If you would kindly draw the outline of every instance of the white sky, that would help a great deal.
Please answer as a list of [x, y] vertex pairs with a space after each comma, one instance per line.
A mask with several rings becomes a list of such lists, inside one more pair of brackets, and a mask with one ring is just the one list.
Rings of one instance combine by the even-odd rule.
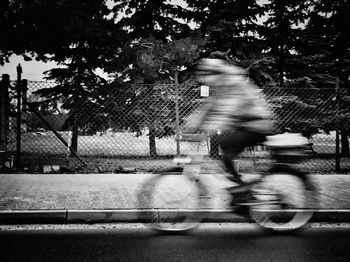
[[43, 81], [44, 76], [43, 72], [51, 69], [56, 67], [56, 63], [46, 63], [35, 61], [24, 61], [23, 57], [14, 55], [13, 54], [10, 58], [10, 63], [5, 64], [5, 65], [0, 67], [0, 74], [9, 74], [10, 76], [10, 80], [16, 80], [17, 78], [17, 65], [20, 63], [22, 67], [23, 74], [22, 75], [22, 79], [27, 79], [33, 81]]

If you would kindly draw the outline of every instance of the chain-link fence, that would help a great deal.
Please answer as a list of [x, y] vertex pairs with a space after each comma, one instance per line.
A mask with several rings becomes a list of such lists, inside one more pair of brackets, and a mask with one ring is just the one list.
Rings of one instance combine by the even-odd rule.
[[[216, 136], [208, 137], [205, 142], [197, 143], [181, 142], [179, 138], [186, 119], [194, 110], [200, 110], [207, 98], [201, 96], [201, 90], [194, 82], [180, 85], [107, 85], [96, 88], [81, 87], [81, 92], [71, 91], [76, 89], [72, 88], [68, 92], [60, 87], [55, 87], [55, 83], [27, 81], [23, 83], [22, 89], [25, 98], [22, 103], [20, 146], [21, 165], [35, 171], [46, 165], [59, 165], [72, 168], [79, 167], [82, 172], [119, 172], [131, 169], [153, 170], [171, 164], [171, 159], [174, 155], [187, 153], [192, 149], [208, 155], [208, 162], [218, 157], [220, 151], [215, 142]], [[350, 112], [349, 91], [329, 89], [293, 89], [269, 88], [258, 91], [266, 97], [276, 118], [275, 124], [276, 132], [301, 132], [310, 139], [310, 157], [300, 164], [303, 170], [315, 173], [325, 173], [337, 171], [348, 172], [350, 165], [348, 152], [350, 129]], [[7, 151], [16, 157], [18, 134], [18, 106], [16, 97], [16, 82], [11, 82], [10, 94], [11, 100], [11, 109], [7, 142]], [[266, 148], [258, 146], [247, 150], [240, 156], [239, 167], [241, 172], [254, 172], [257, 167], [269, 160], [269, 153]]]

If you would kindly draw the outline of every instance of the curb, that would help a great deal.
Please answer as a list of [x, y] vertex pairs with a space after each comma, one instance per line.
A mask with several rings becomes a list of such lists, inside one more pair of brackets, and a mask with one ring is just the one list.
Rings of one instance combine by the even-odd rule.
[[[84, 224], [99, 223], [125, 222], [136, 223], [146, 222], [139, 218], [148, 211], [146, 210], [137, 210], [133, 209], [127, 210], [121, 210], [33, 210], [13, 211], [9, 210], [5, 211], [0, 211], [0, 224], [69, 224], [82, 223]], [[244, 223], [251, 223], [250, 219], [233, 213], [229, 210], [205, 210], [196, 212], [200, 216], [205, 217], [204, 222], [210, 222], [214, 223], [219, 222]], [[338, 210], [331, 209], [327, 210], [317, 210], [309, 222], [329, 222], [333, 223], [350, 222], [350, 209], [346, 209]], [[166, 212], [174, 213], [174, 211], [166, 211], [158, 213], [159, 216], [170, 214]], [[176, 211], [176, 215], [180, 212]]]
[[67, 220], [67, 210], [25, 210], [21, 211], [15, 210], [17, 211], [0, 211], [0, 224], [65, 224]]

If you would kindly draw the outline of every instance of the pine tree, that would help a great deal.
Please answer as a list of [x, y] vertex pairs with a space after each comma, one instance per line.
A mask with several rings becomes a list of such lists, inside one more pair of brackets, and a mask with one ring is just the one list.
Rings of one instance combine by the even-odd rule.
[[175, 39], [188, 36], [191, 31], [189, 25], [179, 20], [179, 13], [184, 12], [183, 8], [164, 0], [146, 0], [142, 1], [136, 0], [119, 0], [121, 1], [114, 0], [115, 5], [114, 10], [116, 12], [116, 16], [120, 15], [120, 11], [123, 11], [123, 16], [118, 23], [129, 32], [131, 38], [135, 40], [152, 37], [158, 40], [166, 41], [170, 38]]
[[335, 100], [334, 101], [334, 111], [332, 115], [337, 117], [330, 117], [323, 128], [327, 131], [338, 129], [341, 135], [341, 145], [342, 155], [350, 155], [348, 136], [350, 136], [350, 113], [349, 115], [350, 103], [346, 98], [349, 94], [350, 84], [349, 86], [350, 66], [350, 33], [346, 25], [350, 23], [350, 1], [346, 0], [342, 0], [330, 1], [322, 0], [314, 2], [313, 10], [310, 15], [310, 20], [305, 29], [305, 35], [303, 48], [300, 48], [302, 57], [301, 64], [309, 80], [310, 85], [317, 88], [329, 88], [334, 89]]
[[[193, 52], [196, 47], [192, 40], [187, 40], [192, 30], [185, 21], [179, 19], [185, 11], [183, 7], [170, 3], [164, 0], [147, 0], [143, 1], [131, 0], [126, 1], [114, 1], [116, 10], [119, 11], [124, 11], [124, 16], [118, 21], [118, 25], [128, 32], [131, 39], [123, 48], [124, 53], [119, 59], [115, 66], [118, 76], [115, 83], [120, 87], [118, 92], [123, 92], [125, 96], [132, 98], [134, 107], [128, 112], [140, 121], [140, 125], [148, 128], [149, 132], [150, 155], [156, 157], [157, 153], [155, 139], [157, 135], [161, 133], [164, 128], [169, 126], [173, 126], [174, 119], [173, 115], [174, 107], [173, 99], [170, 100], [169, 97], [164, 97], [164, 93], [172, 93], [161, 83], [174, 83], [174, 79], [175, 71], [183, 66], [190, 65], [194, 60]], [[163, 101], [165, 106], [160, 108], [155, 102]], [[165, 119], [164, 115], [168, 115], [169, 119], [166, 124], [163, 119]], [[128, 125], [134, 125], [131, 117], [128, 122]], [[153, 98], [153, 101], [145, 100], [144, 97]], [[143, 102], [145, 107], [141, 111], [140, 107]], [[142, 88], [134, 88], [136, 83]], [[117, 12], [116, 14], [117, 18], [121, 12]]]
[[234, 59], [240, 62], [254, 58], [257, 54], [261, 53], [261, 44], [258, 35], [261, 26], [258, 22], [258, 18], [264, 14], [262, 6], [255, 0], [221, 0], [211, 1], [187, 0], [189, 12], [184, 13], [184, 19], [195, 22], [198, 26], [198, 30], [203, 38], [207, 42], [204, 55], [207, 56], [213, 52], [219, 52], [226, 53], [228, 58]]
[[310, 5], [309, 1], [299, 0], [272, 0], [265, 4], [264, 8], [267, 18], [263, 24], [264, 28], [260, 32], [264, 40], [264, 45], [265, 55], [272, 58], [274, 71], [270, 72], [277, 80], [278, 86], [283, 87], [285, 84], [285, 78], [294, 78], [288, 74], [293, 74], [294, 66], [292, 63], [293, 59], [298, 52], [297, 48], [300, 42], [302, 26], [303, 26], [307, 18], [308, 12], [308, 8]]
[[[57, 85], [51, 88], [41, 89], [38, 93], [47, 98], [46, 102], [50, 103], [58, 99], [62, 101], [62, 107], [70, 111], [69, 123], [73, 132], [71, 144], [72, 148], [77, 152], [79, 129], [95, 129], [99, 125], [97, 118], [87, 118], [87, 112], [99, 112], [99, 89], [106, 85], [106, 81], [95, 72], [96, 68], [107, 68], [110, 62], [117, 56], [120, 48], [119, 43], [126, 35], [116, 26], [112, 20], [108, 20], [107, 16], [110, 12], [106, 5], [105, 0], [94, 1], [84, 0], [75, 1], [61, 0], [63, 1], [45, 2], [41, 1], [37, 3], [38, 9], [46, 15], [53, 14], [48, 20], [57, 19], [49, 23], [56, 23], [52, 27], [48, 37], [53, 39], [41, 41], [39, 46], [43, 46], [42, 48], [38, 48], [29, 49], [35, 54], [37, 59], [54, 61], [61, 67], [48, 70], [46, 79], [55, 81]], [[46, 28], [45, 22], [49, 22], [43, 19], [36, 22], [41, 24], [33, 24], [36, 26]], [[48, 48], [44, 47], [47, 41], [54, 41], [60, 38]], [[34, 16], [31, 8], [27, 13]]]

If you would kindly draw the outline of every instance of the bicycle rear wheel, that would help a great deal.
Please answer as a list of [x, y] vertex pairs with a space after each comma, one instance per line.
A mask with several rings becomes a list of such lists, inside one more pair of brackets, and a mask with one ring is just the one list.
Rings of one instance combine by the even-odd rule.
[[255, 199], [254, 204], [250, 206], [250, 217], [261, 227], [267, 230], [281, 232], [295, 231], [306, 225], [313, 215], [313, 211], [317, 206], [314, 188], [309, 180], [303, 179], [299, 172], [291, 169], [290, 170], [281, 172], [275, 171], [263, 177], [260, 183], [259, 183], [251, 190]]
[[157, 230], [169, 232], [181, 232], [188, 231], [194, 228], [204, 219], [202, 209], [205, 205], [205, 192], [203, 185], [194, 176], [179, 174], [175, 175], [166, 173], [161, 173], [148, 180], [143, 186], [139, 193], [139, 203], [142, 210], [139, 218], [148, 225]]

